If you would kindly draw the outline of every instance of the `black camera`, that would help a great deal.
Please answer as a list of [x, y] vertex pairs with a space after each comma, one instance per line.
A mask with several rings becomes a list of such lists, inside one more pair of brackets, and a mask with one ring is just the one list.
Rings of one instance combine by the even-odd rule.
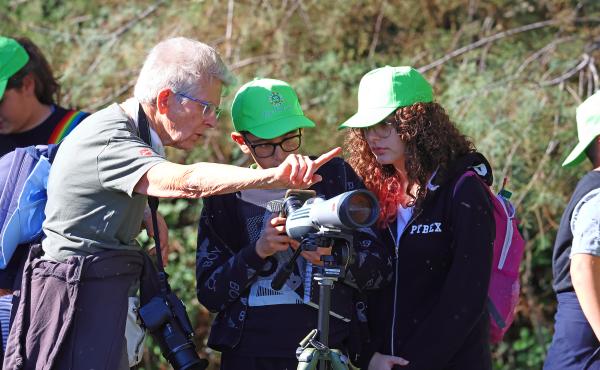
[[147, 329], [158, 343], [162, 354], [175, 370], [204, 370], [208, 365], [208, 361], [204, 359], [200, 359], [196, 351], [195, 346], [191, 339], [193, 335], [193, 329], [186, 312], [184, 304], [172, 291], [163, 296], [155, 296], [146, 304], [140, 308], [139, 313], [143, 326]]

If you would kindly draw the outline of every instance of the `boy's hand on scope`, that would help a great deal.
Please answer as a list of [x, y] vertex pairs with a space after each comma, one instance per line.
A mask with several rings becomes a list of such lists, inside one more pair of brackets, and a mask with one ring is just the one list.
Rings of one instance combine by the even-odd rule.
[[286, 219], [275, 214], [268, 220], [262, 233], [256, 244], [256, 252], [263, 259], [276, 253], [277, 252], [287, 250], [290, 245], [297, 248], [298, 242], [290, 238], [285, 231], [285, 223]]

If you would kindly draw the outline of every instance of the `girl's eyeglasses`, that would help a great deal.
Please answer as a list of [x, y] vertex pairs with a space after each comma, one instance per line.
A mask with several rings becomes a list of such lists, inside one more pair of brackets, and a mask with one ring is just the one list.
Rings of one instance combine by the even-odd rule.
[[364, 128], [356, 129], [355, 133], [362, 133], [366, 137], [373, 134], [380, 138], [387, 138], [394, 132], [396, 132], [395, 122], [384, 121], [375, 125]]

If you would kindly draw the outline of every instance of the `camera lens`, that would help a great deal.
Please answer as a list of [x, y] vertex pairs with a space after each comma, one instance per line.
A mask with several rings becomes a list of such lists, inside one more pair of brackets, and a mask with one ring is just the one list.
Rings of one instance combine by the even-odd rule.
[[358, 225], [365, 226], [372, 224], [377, 216], [373, 211], [377, 206], [374, 202], [374, 198], [363, 192], [354, 192], [347, 201], [347, 213], [352, 222]]
[[171, 354], [170, 361], [174, 369], [181, 370], [204, 370], [206, 367], [206, 360], [199, 359], [194, 347], [193, 343], [190, 341], [180, 347], [175, 349]]

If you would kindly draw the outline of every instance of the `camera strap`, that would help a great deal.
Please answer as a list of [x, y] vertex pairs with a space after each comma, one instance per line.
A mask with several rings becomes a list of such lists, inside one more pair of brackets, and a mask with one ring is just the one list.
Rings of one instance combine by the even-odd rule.
[[[162, 254], [158, 229], [157, 212], [159, 201], [157, 197], [149, 196], [147, 196], [149, 206], [151, 213], [156, 253], [156, 263], [157, 267], [161, 293], [165, 296], [170, 290], [167, 280], [168, 275], [166, 274], [162, 260]], [[138, 113], [138, 127], [141, 139], [152, 148], [152, 142], [150, 133], [150, 129], [145, 112], [143, 110], [141, 104], [139, 104]]]
[[[159, 201], [157, 197], [147, 196], [151, 213], [156, 253], [156, 271], [152, 265], [146, 253], [143, 274], [140, 280], [140, 299], [142, 304], [139, 311], [139, 315], [147, 329], [149, 329], [154, 339], [158, 341], [162, 354], [175, 369], [204, 370], [208, 367], [208, 361], [198, 357], [194, 344], [190, 339], [194, 334], [194, 330], [188, 316], [183, 302], [171, 291], [168, 281], [168, 275], [164, 270], [158, 229], [157, 212]], [[149, 123], [140, 103], [138, 113], [138, 127], [141, 139], [148, 145], [152, 147]], [[159, 294], [162, 299], [157, 300], [156, 296], [148, 294], [149, 290], [154, 289], [156, 281], [154, 277], [158, 276]], [[160, 325], [148, 327], [147, 319]], [[157, 308], [159, 313], [167, 316], [157, 317]], [[155, 276], [152, 272], [157, 272]]]

